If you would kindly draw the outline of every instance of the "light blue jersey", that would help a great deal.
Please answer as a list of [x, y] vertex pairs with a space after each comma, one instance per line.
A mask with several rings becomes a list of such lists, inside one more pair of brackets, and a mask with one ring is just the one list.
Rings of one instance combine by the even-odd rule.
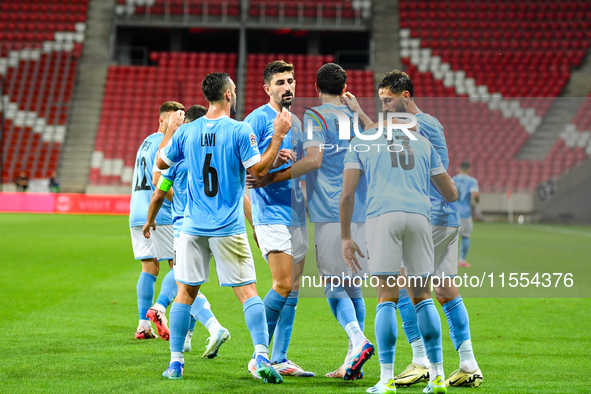
[[[142, 226], [146, 223], [149, 205], [154, 190], [152, 173], [154, 168], [154, 160], [161, 142], [164, 137], [162, 133], [157, 132], [149, 136], [144, 140], [137, 153], [133, 176], [129, 222], [130, 227], [138, 226]], [[171, 203], [166, 199], [155, 219], [158, 225], [172, 225], [171, 207]]]
[[[291, 198], [292, 226], [305, 226], [307, 223], [305, 201], [302, 188], [300, 182], [304, 179], [298, 178], [291, 179]], [[304, 143], [304, 136], [301, 128], [301, 124], [298, 119], [298, 127], [292, 127], [290, 132], [291, 136], [291, 148], [296, 157], [296, 161], [301, 160], [304, 156], [304, 151], [303, 147]]]
[[[262, 188], [252, 189], [250, 194], [252, 207], [253, 225], [260, 225], [279, 224], [289, 226], [306, 226], [305, 210], [299, 210], [297, 205], [292, 207], [292, 197], [299, 196], [303, 197], [299, 181], [289, 180], [271, 184]], [[246, 117], [245, 122], [250, 124], [256, 138], [259, 150], [263, 152], [268, 148], [274, 133], [273, 123], [278, 113], [269, 103], [256, 109]], [[292, 126], [282, 143], [281, 149], [292, 149], [292, 141], [295, 135], [301, 135], [301, 121], [292, 113]], [[291, 164], [288, 163], [269, 172], [274, 172], [282, 170]]]
[[460, 218], [468, 218], [472, 217], [471, 200], [472, 202], [472, 192], [479, 192], [478, 181], [474, 178], [466, 174], [458, 174], [452, 178], [456, 183], [456, 187], [458, 191], [458, 198], [456, 202], [459, 212]]
[[246, 169], [260, 161], [260, 155], [255, 137], [249, 124], [233, 120], [226, 116], [213, 120], [204, 116], [179, 128], [165, 148], [161, 150], [160, 157], [171, 167], [184, 159], [187, 167], [187, 205], [185, 209], [182, 232], [191, 235], [221, 237], [245, 233], [243, 201], [245, 188]]
[[175, 239], [179, 237], [183, 222], [185, 209], [187, 202], [187, 168], [185, 160], [181, 160], [178, 164], [162, 172], [162, 176], [171, 182], [172, 182], [173, 193], [172, 206], [172, 221]]
[[[429, 197], [430, 177], [445, 172], [438, 154], [430, 142], [425, 138], [416, 133], [417, 140], [412, 140], [399, 130], [393, 130], [392, 135], [393, 141], [387, 141], [385, 133], [381, 140], [365, 141], [355, 137], [351, 143], [353, 149], [347, 153], [345, 161], [345, 169], [361, 169], [366, 176], [368, 185], [367, 196], [367, 220], [389, 212], [397, 211], [420, 214], [431, 220], [431, 202]], [[364, 134], [375, 135], [376, 128]], [[383, 144], [377, 146], [371, 144]]]
[[[449, 165], [449, 156], [445, 138], [443, 126], [435, 117], [425, 113], [416, 114], [417, 120], [417, 131], [423, 136], [429, 140], [436, 150], [446, 171]], [[454, 203], [450, 203], [445, 201], [435, 185], [431, 181], [430, 197], [432, 205], [431, 220], [433, 226], [441, 226], [456, 227], [460, 225], [460, 220], [457, 208]]]
[[[313, 134], [312, 139], [305, 142], [304, 149], [311, 147], [321, 147], [323, 154], [322, 167], [305, 175], [308, 204], [308, 208], [311, 222], [328, 223], [339, 222], [339, 203], [342, 186], [345, 156], [350, 148], [350, 140], [339, 140], [339, 124], [337, 115], [326, 111], [342, 111], [350, 120], [350, 136], [354, 137], [353, 124], [353, 113], [347, 106], [337, 106], [327, 103], [320, 106], [309, 109], [304, 113], [304, 135], [307, 135], [308, 120], [312, 121]], [[362, 177], [356, 190], [354, 211], [352, 221], [359, 223], [365, 223], [367, 185], [364, 177]]]

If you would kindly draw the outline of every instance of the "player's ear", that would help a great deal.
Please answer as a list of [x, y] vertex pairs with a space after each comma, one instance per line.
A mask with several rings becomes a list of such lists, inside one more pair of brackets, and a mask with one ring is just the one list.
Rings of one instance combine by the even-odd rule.
[[263, 86], [264, 91], [270, 96], [271, 96], [271, 93], [269, 85], [266, 84], [266, 82]]
[[346, 82], [341, 93], [341, 97], [342, 96], [347, 92], [347, 85]]
[[321, 93], [320, 92], [317, 82], [313, 83], [315, 84], [315, 89], [317, 93]]

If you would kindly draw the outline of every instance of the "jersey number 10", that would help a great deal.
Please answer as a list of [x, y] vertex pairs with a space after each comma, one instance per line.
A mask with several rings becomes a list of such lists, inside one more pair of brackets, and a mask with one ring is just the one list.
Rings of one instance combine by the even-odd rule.
[[[410, 141], [409, 137], [403, 136], [395, 136], [396, 139], [402, 140], [402, 145], [403, 149], [399, 151], [390, 151], [392, 167], [399, 168], [399, 160], [400, 162], [400, 167], [404, 170], [410, 170], [414, 168], [415, 164], [414, 156], [414, 152], [412, 148], [409, 143]], [[389, 144], [394, 143], [390, 139]]]

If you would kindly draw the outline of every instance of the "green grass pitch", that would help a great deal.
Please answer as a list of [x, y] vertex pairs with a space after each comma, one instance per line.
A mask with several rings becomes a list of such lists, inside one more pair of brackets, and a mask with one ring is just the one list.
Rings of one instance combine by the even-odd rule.
[[[204, 360], [200, 358], [207, 336], [206, 330], [198, 325], [193, 341], [193, 352], [186, 355], [185, 378], [181, 381], [169, 381], [160, 377], [169, 360], [168, 342], [160, 340], [140, 341], [133, 339], [137, 323], [136, 286], [140, 264], [133, 260], [127, 217], [2, 214], [0, 220], [3, 233], [0, 237], [1, 262], [0, 285], [0, 392], [101, 393], [105, 392], [202, 393], [226, 392], [255, 393], [363, 393], [380, 378], [377, 355], [366, 364], [364, 380], [349, 382], [325, 378], [324, 374], [340, 365], [346, 351], [346, 336], [330, 312], [326, 300], [321, 298], [301, 298], [298, 308], [289, 357], [318, 376], [310, 379], [286, 378], [283, 385], [266, 385], [250, 377], [245, 369], [253, 348], [240, 306], [230, 289], [218, 287], [215, 276], [202, 289], [212, 303], [212, 309], [222, 324], [230, 330], [232, 339], [222, 347], [218, 359]], [[472, 336], [476, 357], [486, 379], [478, 393], [530, 393], [535, 392], [588, 393], [590, 389], [587, 379], [591, 343], [590, 298], [478, 298], [478, 290], [497, 297], [560, 295], [566, 297], [572, 293], [551, 293], [559, 290], [495, 289], [471, 290], [465, 300], [470, 315]], [[460, 271], [476, 275], [486, 272], [574, 272], [573, 294], [589, 297], [591, 242], [591, 227], [525, 226], [476, 223], [469, 258], [474, 268]], [[457, 368], [458, 357], [447, 334], [447, 324], [442, 313], [445, 368], [447, 375]], [[257, 248], [253, 245], [257, 268], [259, 294], [264, 296], [270, 287], [270, 274]], [[395, 370], [399, 372], [410, 362], [411, 352], [400, 327]], [[368, 298], [366, 333], [373, 342], [376, 298]], [[424, 385], [398, 389], [398, 393], [420, 393]], [[310, 253], [306, 272], [315, 273], [315, 261]], [[451, 389], [450, 393], [473, 392], [469, 389]], [[167, 270], [163, 267], [156, 290]]]

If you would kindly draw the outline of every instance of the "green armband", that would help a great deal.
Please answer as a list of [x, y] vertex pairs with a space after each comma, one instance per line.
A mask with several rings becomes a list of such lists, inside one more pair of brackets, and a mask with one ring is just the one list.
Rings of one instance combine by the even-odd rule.
[[169, 191], [172, 186], [173, 182], [167, 179], [163, 176], [160, 176], [157, 186], [158, 188], [166, 193]]

